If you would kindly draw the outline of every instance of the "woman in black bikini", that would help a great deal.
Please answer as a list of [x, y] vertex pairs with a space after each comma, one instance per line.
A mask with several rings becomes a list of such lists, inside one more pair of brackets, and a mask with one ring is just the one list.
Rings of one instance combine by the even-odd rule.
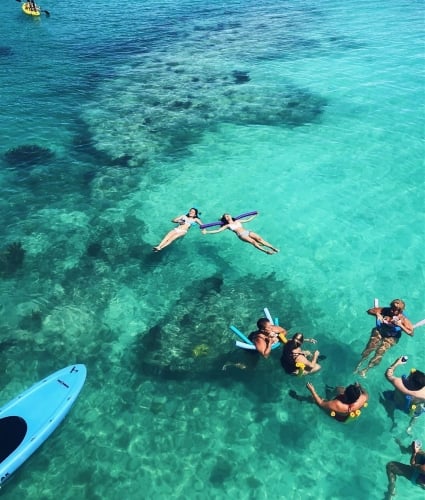
[[[317, 362], [320, 352], [316, 350], [312, 355], [310, 351], [303, 351], [301, 347], [304, 341], [303, 333], [296, 333], [284, 346], [280, 360], [282, 366], [286, 373], [295, 375], [302, 374], [311, 374], [318, 371], [322, 368]], [[317, 342], [313, 339], [304, 339], [313, 343]], [[307, 359], [311, 356], [311, 360]], [[297, 366], [298, 363], [301, 366]]]

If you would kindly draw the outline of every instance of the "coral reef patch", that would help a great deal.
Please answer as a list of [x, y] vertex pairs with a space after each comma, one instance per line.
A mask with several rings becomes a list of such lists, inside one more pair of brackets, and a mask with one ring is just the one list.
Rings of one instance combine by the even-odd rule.
[[12, 275], [19, 269], [23, 266], [24, 259], [25, 255], [25, 251], [22, 246], [21, 242], [14, 242], [6, 246], [4, 250], [0, 252], [0, 276], [7, 277]]
[[11, 166], [21, 168], [29, 167], [41, 164], [45, 164], [53, 159], [54, 153], [50, 149], [33, 144], [29, 144], [25, 145], [22, 145], [7, 151], [4, 156], [6, 162]]

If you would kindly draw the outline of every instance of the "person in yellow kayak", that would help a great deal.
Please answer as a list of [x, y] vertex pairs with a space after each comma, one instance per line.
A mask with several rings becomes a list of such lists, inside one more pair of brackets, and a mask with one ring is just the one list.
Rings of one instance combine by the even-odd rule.
[[39, 7], [35, 4], [34, 0], [28, 0], [26, 3], [29, 10], [34, 12], [38, 12], [39, 11]]

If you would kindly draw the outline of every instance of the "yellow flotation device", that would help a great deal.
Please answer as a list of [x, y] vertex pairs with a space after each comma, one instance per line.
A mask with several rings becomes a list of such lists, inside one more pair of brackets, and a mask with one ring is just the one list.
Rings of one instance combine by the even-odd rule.
[[279, 333], [279, 336], [278, 334], [280, 341], [284, 344], [285, 344], [289, 341], [288, 340], [284, 334], [283, 333]]
[[[361, 413], [362, 413], [360, 409], [357, 409], [357, 410], [350, 412], [345, 421], [343, 421], [343, 423], [347, 423], [356, 419], [360, 417]], [[336, 417], [336, 413], [337, 412], [333, 411], [330, 414], [330, 416], [335, 418]], [[367, 407], [368, 405], [366, 402], [363, 406], [363, 408]]]
[[295, 365], [297, 369], [297, 371], [296, 375], [298, 376], [302, 376], [304, 374], [305, 368], [305, 364], [301, 362], [296, 362]]
[[37, 5], [36, 8], [36, 10], [31, 9], [30, 4], [29, 2], [26, 2], [22, 4], [22, 10], [25, 14], [33, 16], [40, 16], [40, 10]]

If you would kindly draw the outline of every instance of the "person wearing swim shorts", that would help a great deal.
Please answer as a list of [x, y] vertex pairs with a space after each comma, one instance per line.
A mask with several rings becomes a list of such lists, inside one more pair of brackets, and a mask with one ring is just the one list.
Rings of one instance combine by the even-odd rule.
[[257, 326], [258, 330], [250, 333], [248, 337], [254, 344], [257, 350], [263, 357], [267, 358], [270, 354], [272, 347], [275, 343], [279, 342], [279, 335], [286, 335], [287, 333], [285, 329], [278, 325], [274, 325], [266, 318], [260, 318], [257, 322]]
[[392, 364], [386, 371], [385, 375], [388, 381], [392, 384], [395, 389], [394, 391], [387, 391], [383, 392], [384, 400], [380, 400], [386, 405], [392, 402], [393, 408], [397, 408], [412, 415], [406, 432], [410, 433], [413, 425], [417, 419], [425, 412], [425, 373], [419, 370], [412, 370], [408, 376], [397, 377], [393, 374], [397, 367], [406, 363], [403, 356], [395, 360]]
[[309, 351], [303, 351], [301, 347], [304, 341], [308, 341], [312, 343], [316, 343], [316, 339], [304, 339], [303, 334], [298, 332], [284, 345], [280, 361], [282, 366], [286, 373], [296, 375], [301, 374], [305, 375], [314, 373], [320, 370], [321, 366], [317, 363], [320, 353], [317, 349], [313, 354]]
[[417, 441], [413, 441], [411, 445], [411, 452], [410, 465], [409, 465], [394, 461], [387, 463], [386, 469], [388, 480], [388, 489], [385, 496], [385, 500], [391, 500], [395, 495], [395, 489], [397, 476], [402, 476], [409, 480], [414, 484], [419, 486], [423, 489], [425, 489], [425, 452], [421, 450], [421, 444]]
[[312, 395], [314, 402], [321, 408], [330, 414], [338, 421], [344, 422], [349, 418], [351, 414], [362, 408], [367, 403], [369, 396], [365, 389], [357, 383], [352, 384], [345, 388], [341, 387], [336, 388], [337, 390], [337, 394], [333, 399], [329, 400], [324, 399], [318, 395], [313, 385], [309, 382], [305, 385]]
[[[403, 332], [412, 337], [414, 333], [413, 325], [403, 313], [406, 304], [400, 299], [394, 299], [391, 303], [389, 307], [375, 307], [368, 310], [366, 314], [376, 316], [377, 322], [376, 326], [372, 329], [370, 338], [366, 347], [361, 354], [361, 358], [355, 370], [363, 377], [364, 377], [369, 369], [379, 364], [386, 351], [397, 344]], [[364, 370], [359, 371], [361, 365], [369, 356], [373, 352], [375, 353]]]
[[169, 245], [176, 240], [186, 235], [191, 226], [196, 225], [196, 224], [201, 225], [202, 223], [198, 216], [200, 214], [196, 208], [192, 207], [186, 215], [181, 215], [174, 218], [171, 222], [178, 224], [178, 226], [172, 230], [168, 232], [159, 244], [153, 247], [153, 251], [156, 252], [160, 251], [164, 248]]
[[252, 245], [259, 250], [267, 254], [271, 255], [278, 252], [279, 250], [266, 241], [259, 235], [251, 231], [244, 229], [243, 223], [249, 222], [255, 218], [258, 214], [249, 217], [236, 220], [229, 214], [225, 213], [221, 218], [222, 225], [219, 229], [207, 231], [206, 229], [201, 230], [203, 234], [212, 234], [221, 232], [228, 229], [235, 233], [239, 239]]

